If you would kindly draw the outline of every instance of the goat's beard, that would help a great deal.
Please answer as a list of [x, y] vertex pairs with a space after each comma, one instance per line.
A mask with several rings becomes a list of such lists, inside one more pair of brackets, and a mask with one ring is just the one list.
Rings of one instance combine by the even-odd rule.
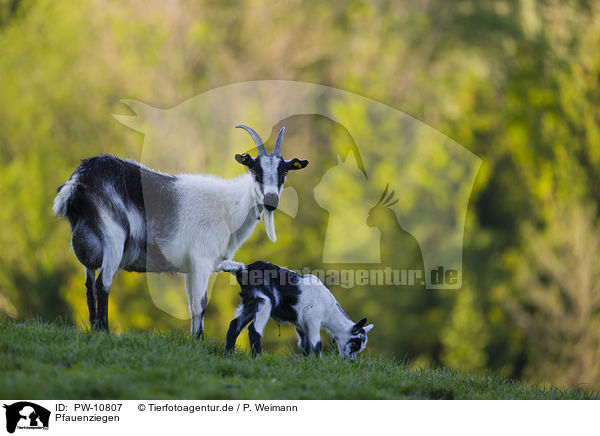
[[265, 228], [267, 235], [274, 244], [277, 240], [275, 230], [274, 215], [274, 211], [271, 211], [265, 210], [264, 218]]

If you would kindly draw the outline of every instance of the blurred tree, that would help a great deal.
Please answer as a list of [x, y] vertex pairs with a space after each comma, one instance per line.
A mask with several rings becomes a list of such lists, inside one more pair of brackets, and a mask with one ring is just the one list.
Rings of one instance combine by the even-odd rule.
[[600, 381], [600, 233], [595, 208], [566, 203], [559, 205], [543, 229], [537, 229], [527, 225], [523, 231], [525, 243], [520, 251], [514, 252], [507, 258], [515, 272], [515, 298], [508, 301], [508, 305], [515, 320], [526, 332], [529, 365], [525, 373], [528, 377], [569, 386], [580, 385], [596, 386]]
[[470, 372], [479, 371], [486, 367], [487, 359], [486, 347], [489, 339], [489, 333], [487, 324], [480, 307], [478, 307], [474, 293], [472, 289], [468, 288], [460, 292], [452, 312], [449, 325], [441, 333], [441, 340], [444, 347], [440, 357], [441, 362], [447, 366]]
[[[171, 107], [198, 93], [233, 82], [270, 78], [323, 83], [383, 101], [429, 124], [485, 159], [471, 198], [464, 241], [464, 289], [453, 292], [357, 286], [351, 291], [333, 285], [333, 292], [355, 317], [368, 313], [376, 322], [369, 349], [478, 371], [484, 364], [500, 374], [556, 381], [564, 384], [599, 383], [596, 359], [597, 233], [600, 189], [600, 7], [598, 2], [564, 2], [557, 0], [527, 0], [439, 2], [349, 1], [288, 3], [159, 1], [99, 2], [0, 0], [0, 247], [0, 313], [22, 316], [63, 317], [78, 322], [87, 319], [82, 271], [68, 247], [68, 224], [53, 219], [50, 211], [55, 189], [65, 181], [81, 159], [104, 151], [139, 159], [143, 137], [117, 123], [109, 114], [125, 111], [118, 99], [134, 98], [157, 107]], [[274, 247], [259, 229], [238, 254], [243, 261], [254, 260], [255, 252], [286, 266], [321, 268], [322, 240], [328, 216], [308, 195], [313, 188], [298, 181], [291, 183], [311, 207], [300, 209], [298, 217], [278, 216], [280, 242]], [[154, 307], [143, 275], [125, 274], [118, 276], [111, 299], [111, 319], [121, 328], [182, 328], [188, 324]], [[316, 150], [306, 144], [350, 143], [342, 127], [309, 115], [285, 121], [301, 130], [287, 144], [301, 154]], [[223, 337], [236, 297], [235, 287], [219, 276], [208, 315], [208, 334]], [[361, 111], [341, 107], [351, 123], [361, 126]], [[335, 148], [329, 148], [320, 171], [335, 165]], [[383, 244], [384, 260], [408, 254]], [[284, 341], [272, 335], [273, 345], [292, 342], [290, 330], [283, 329]], [[285, 231], [306, 223], [303, 235]], [[377, 144], [384, 155], [393, 145]], [[383, 177], [385, 166], [380, 166], [374, 177]], [[408, 208], [415, 200], [401, 199]], [[408, 234], [406, 244], [415, 246]]]

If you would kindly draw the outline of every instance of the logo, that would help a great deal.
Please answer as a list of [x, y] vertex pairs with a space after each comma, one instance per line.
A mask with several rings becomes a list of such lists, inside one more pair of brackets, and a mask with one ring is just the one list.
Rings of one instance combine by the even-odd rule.
[[9, 433], [14, 433], [16, 429], [48, 429], [49, 421], [51, 412], [43, 407], [31, 402], [22, 401], [7, 405], [2, 405], [6, 410], [6, 428]]
[[[262, 230], [255, 231], [253, 239], [242, 246], [239, 256], [252, 254], [252, 260], [272, 260], [305, 274], [305, 267], [322, 280], [321, 270], [331, 277], [326, 286], [385, 286], [391, 293], [403, 285], [414, 289], [461, 289], [462, 283], [463, 238], [469, 200], [482, 160], [467, 149], [428, 125], [394, 108], [347, 91], [304, 82], [267, 80], [231, 84], [199, 94], [173, 107], [161, 109], [133, 100], [123, 100], [133, 113], [113, 116], [124, 125], [144, 134], [141, 163], [168, 173], [203, 173], [232, 178], [246, 171], [232, 162], [236, 154], [255, 153], [256, 147], [236, 125], [248, 124], [263, 138], [266, 149], [273, 150], [282, 127], [286, 127], [282, 156], [299, 156], [311, 162], [301, 173], [289, 177], [284, 186], [275, 217], [277, 233], [286, 237], [286, 249], [265, 248], [259, 258], [254, 256], [252, 244], [264, 241]], [[157, 307], [178, 318], [189, 318], [188, 301], [180, 290], [184, 285], [182, 276], [150, 274], [146, 276], [150, 295]], [[159, 219], [167, 206], [155, 192], [152, 183], [145, 185], [142, 179], [146, 217]], [[216, 279], [213, 275], [207, 285], [210, 293]]]

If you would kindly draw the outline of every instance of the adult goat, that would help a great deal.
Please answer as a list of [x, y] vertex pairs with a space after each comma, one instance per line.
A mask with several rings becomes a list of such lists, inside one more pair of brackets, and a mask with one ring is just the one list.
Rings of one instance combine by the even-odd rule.
[[299, 159], [283, 160], [281, 150], [284, 128], [278, 134], [273, 153], [268, 153], [259, 135], [248, 126], [239, 125], [250, 134], [257, 146], [258, 155], [255, 159], [248, 154], [235, 154], [235, 160], [249, 169], [243, 176], [225, 180], [211, 175], [171, 175], [154, 171], [135, 161], [121, 159], [112, 155], [103, 155], [83, 160], [67, 182], [58, 189], [53, 208], [56, 216], [66, 216], [71, 226], [73, 251], [85, 268], [87, 300], [91, 325], [100, 330], [108, 330], [108, 295], [113, 278], [118, 269], [141, 272], [179, 272], [185, 274], [192, 334], [203, 336], [205, 311], [207, 306], [207, 287], [210, 274], [215, 271], [223, 260], [231, 259], [239, 247], [251, 234], [264, 213], [267, 234], [272, 241], [276, 241], [273, 212], [277, 208], [287, 172], [307, 167], [308, 161]]

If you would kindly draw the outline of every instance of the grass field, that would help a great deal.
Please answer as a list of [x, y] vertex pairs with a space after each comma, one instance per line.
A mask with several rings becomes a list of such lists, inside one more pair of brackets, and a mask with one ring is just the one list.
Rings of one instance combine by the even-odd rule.
[[472, 376], [444, 369], [412, 369], [391, 359], [365, 355], [353, 364], [327, 351], [321, 359], [304, 357], [293, 352], [283, 356], [266, 353], [255, 359], [241, 350], [232, 355], [224, 354], [222, 342], [215, 340], [197, 341], [180, 332], [145, 333], [131, 332], [118, 335], [85, 331], [74, 327], [38, 322], [17, 322], [0, 319], [0, 397], [7, 399], [135, 399], [139, 398], [208, 399], [597, 399], [598, 395], [590, 392], [538, 387], [487, 376]]

